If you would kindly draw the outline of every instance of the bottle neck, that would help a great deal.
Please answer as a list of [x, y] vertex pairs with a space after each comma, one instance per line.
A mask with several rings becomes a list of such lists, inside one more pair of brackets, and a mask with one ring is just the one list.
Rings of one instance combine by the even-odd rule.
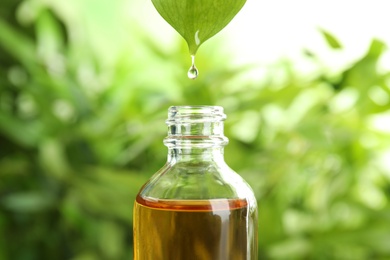
[[176, 123], [172, 125], [168, 125], [168, 136], [164, 139], [164, 143], [168, 148], [168, 162], [189, 161], [218, 161], [223, 159], [224, 146], [227, 144], [228, 140], [223, 133], [223, 122], [197, 122], [187, 123]]
[[168, 148], [168, 162], [197, 161], [223, 161], [223, 152], [224, 146], [228, 143], [228, 139], [224, 135], [224, 126], [223, 121], [225, 118], [221, 108], [217, 107], [208, 107], [201, 106], [197, 107], [171, 107], [169, 111], [167, 123], [168, 127], [168, 136], [164, 139], [164, 143]]

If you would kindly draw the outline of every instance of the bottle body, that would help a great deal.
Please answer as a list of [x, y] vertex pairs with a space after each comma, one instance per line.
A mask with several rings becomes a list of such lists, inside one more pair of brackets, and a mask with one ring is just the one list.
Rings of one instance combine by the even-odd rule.
[[[216, 107], [185, 107], [188, 111], [180, 113], [193, 115], [193, 109], [202, 111], [196, 121], [193, 116], [185, 119], [179, 117], [177, 113], [173, 114], [175, 118], [171, 123], [165, 143], [169, 147], [168, 161], [164, 167], [153, 176], [141, 189], [137, 197], [134, 207], [134, 259], [138, 260], [155, 259], [195, 259], [216, 260], [221, 259], [248, 260], [257, 259], [257, 209], [256, 200], [250, 187], [241, 177], [227, 166], [223, 159], [223, 146], [227, 143], [227, 139], [223, 136], [223, 128], [220, 124], [221, 118], [214, 116], [205, 121], [204, 113]], [[174, 106], [171, 110], [184, 108]]]

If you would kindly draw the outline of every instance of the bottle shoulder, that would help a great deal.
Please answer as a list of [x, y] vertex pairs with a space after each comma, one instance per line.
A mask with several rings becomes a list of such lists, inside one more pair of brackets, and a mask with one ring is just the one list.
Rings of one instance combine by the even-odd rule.
[[161, 199], [217, 199], [221, 198], [232, 199], [243, 199], [254, 200], [253, 191], [243, 178], [229, 167], [226, 163], [222, 162], [209, 161], [205, 162], [183, 162], [167, 163], [155, 174], [151, 178], [143, 187], [139, 193], [139, 197]]

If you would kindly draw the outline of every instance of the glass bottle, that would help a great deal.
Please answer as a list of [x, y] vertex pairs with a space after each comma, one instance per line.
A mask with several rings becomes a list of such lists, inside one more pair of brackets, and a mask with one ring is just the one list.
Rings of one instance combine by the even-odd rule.
[[138, 193], [134, 207], [134, 259], [139, 260], [252, 260], [257, 259], [257, 204], [253, 192], [247, 183], [224, 162], [223, 150], [228, 141], [223, 132], [223, 122], [226, 118], [222, 107], [214, 106], [175, 106], [169, 108], [167, 121], [168, 129], [168, 136], [164, 139], [164, 143], [168, 148], [168, 159], [166, 164], [156, 173], [149, 180]]

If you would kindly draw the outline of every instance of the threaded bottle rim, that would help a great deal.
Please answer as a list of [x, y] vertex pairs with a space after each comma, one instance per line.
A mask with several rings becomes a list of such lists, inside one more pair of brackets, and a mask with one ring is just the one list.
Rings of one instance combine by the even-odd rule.
[[222, 107], [218, 106], [171, 106], [168, 111], [168, 119], [165, 121], [168, 126], [168, 135], [164, 140], [164, 144], [169, 147], [184, 148], [200, 148], [219, 147], [224, 146], [228, 143], [228, 139], [224, 135], [223, 126], [223, 122], [226, 118]]
[[224, 114], [223, 107], [219, 106], [214, 106], [199, 105], [195, 106], [171, 106], [168, 110], [168, 118], [165, 122], [169, 125], [180, 123], [187, 123], [208, 122], [220, 122], [226, 120], [226, 114]]

